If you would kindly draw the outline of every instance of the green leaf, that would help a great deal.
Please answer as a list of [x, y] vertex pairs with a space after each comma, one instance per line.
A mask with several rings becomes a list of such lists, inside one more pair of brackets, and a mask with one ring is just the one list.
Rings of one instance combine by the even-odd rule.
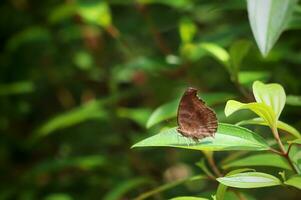
[[267, 80], [270, 76], [270, 73], [266, 71], [242, 71], [238, 73], [238, 75], [239, 83], [244, 85], [248, 85], [253, 83], [254, 81], [259, 80], [263, 81]]
[[169, 199], [172, 200], [209, 200], [206, 198], [195, 197], [189, 196], [179, 196], [181, 197], [176, 197]]
[[188, 18], [184, 18], [180, 21], [179, 30], [182, 42], [185, 43], [190, 43], [193, 39], [196, 33], [197, 29], [196, 25], [193, 22], [193, 21]]
[[225, 185], [230, 187], [241, 188], [253, 188], [268, 187], [277, 185], [281, 185], [281, 181], [277, 178], [269, 174], [258, 172], [247, 172], [243, 173], [240, 173], [228, 176], [217, 178], [217, 181]]
[[160, 146], [181, 148], [199, 150], [217, 151], [236, 150], [250, 150], [257, 151], [270, 149], [265, 140], [255, 133], [247, 129], [229, 124], [220, 123], [218, 127], [217, 133], [215, 134], [215, 138], [209, 137], [197, 141], [193, 141], [190, 139], [182, 136], [181, 134], [177, 132], [176, 127], [174, 128], [163, 131], [156, 135], [152, 136], [137, 143], [132, 147], [151, 147]]
[[90, 2], [80, 3], [78, 6], [78, 12], [83, 19], [88, 23], [99, 25], [105, 28], [111, 25], [112, 23], [110, 8], [107, 2], [103, 1], [102, 2], [96, 3], [88, 3]]
[[232, 162], [224, 164], [223, 167], [223, 168], [228, 169], [226, 168], [239, 167], [258, 166], [265, 166], [278, 167], [284, 169], [292, 170], [290, 166], [284, 158], [278, 155], [272, 154], [261, 154], [259, 155], [253, 155], [232, 161]]
[[275, 119], [275, 114], [271, 107], [263, 103], [243, 103], [233, 100], [229, 100], [226, 105], [225, 108], [225, 114], [227, 117], [235, 112], [239, 110], [246, 109], [248, 109], [252, 111], [265, 120], [266, 123], [270, 125], [269, 126], [273, 127], [276, 122]]
[[258, 103], [264, 103], [272, 108], [276, 115], [276, 119], [277, 121], [285, 105], [286, 100], [286, 96], [285, 92], [283, 88], [280, 84], [273, 83], [269, 84], [265, 84], [259, 81], [255, 81], [253, 85], [253, 93], [255, 98]]
[[[176, 99], [176, 100], [170, 102], [163, 105], [159, 107], [152, 113], [147, 122], [146, 127], [149, 128], [165, 120], [172, 119], [170, 118], [175, 118], [177, 115], [177, 111], [180, 99]], [[206, 102], [207, 105], [212, 105], [224, 102], [229, 99], [233, 98], [234, 96], [233, 94], [227, 93], [206, 93], [199, 96]]]
[[101, 102], [97, 101], [91, 101], [84, 105], [67, 112], [59, 115], [50, 120], [40, 127], [36, 132], [34, 136], [34, 139], [46, 136], [51, 133], [57, 130], [69, 127], [91, 119], [103, 119], [106, 115], [106, 113], [102, 106]]
[[[277, 124], [277, 128], [282, 130], [292, 135], [297, 138], [300, 138], [301, 136], [300, 132], [296, 129], [288, 124], [279, 120], [278, 120]], [[246, 120], [240, 121], [242, 122], [237, 123], [237, 125], [244, 125], [253, 124], [260, 125], [269, 126], [263, 119], [259, 118], [253, 118], [255, 119]]]
[[106, 200], [118, 200], [122, 199], [123, 195], [132, 190], [140, 187], [142, 187], [140, 186], [148, 183], [149, 184], [150, 182], [151, 181], [145, 178], [137, 178], [128, 180], [125, 181], [120, 183], [116, 186], [110, 191], [101, 199]]
[[190, 178], [175, 181], [168, 183], [167, 183], [149, 191], [143, 193], [138, 196], [135, 200], [139, 200], [146, 199], [154, 195], [162, 192], [175, 187], [181, 184], [192, 181], [203, 179], [207, 178], [201, 175], [197, 175], [199, 176], [188, 177]]
[[151, 110], [143, 108], [118, 108], [117, 111], [117, 115], [120, 117], [130, 119], [134, 121], [143, 127], [144, 127], [150, 115], [151, 111]]
[[251, 46], [251, 44], [249, 41], [245, 40], [239, 40], [232, 44], [232, 45], [229, 50], [231, 67], [232, 74], [237, 75], [238, 73], [243, 59], [247, 54]]
[[[221, 183], [220, 183], [217, 189], [216, 196], [216, 200], [223, 200], [226, 193], [226, 191], [228, 187], [225, 185]], [[226, 176], [235, 175], [233, 174], [241, 173], [246, 171], [250, 171], [251, 170], [252, 172], [252, 169], [246, 168], [242, 168], [244, 169], [240, 169], [234, 170], [228, 173]]]
[[292, 17], [293, 10], [298, 0], [268, 0], [264, 1], [260, 0], [247, 0], [247, 4], [249, 20], [254, 37], [262, 55], [266, 56], [274, 45], [290, 21], [291, 15]]
[[21, 94], [30, 93], [34, 91], [34, 84], [32, 82], [28, 81], [23, 81], [21, 82], [17, 82], [9, 84], [0, 84], [0, 96], [9, 95], [14, 95]]
[[55, 193], [53, 194], [48, 195], [44, 198], [42, 199], [44, 200], [73, 200], [73, 199], [69, 194], [61, 193]]
[[226, 67], [231, 74], [231, 71], [229, 67], [230, 63], [230, 56], [228, 52], [225, 49], [214, 43], [201, 43], [200, 46], [202, 48], [208, 52], [211, 55], [218, 61]]
[[301, 106], [301, 96], [292, 95], [288, 95], [286, 100], [286, 104], [294, 106]]
[[301, 190], [301, 175], [296, 175], [298, 176], [294, 176], [289, 179], [288, 180], [284, 182], [284, 184], [292, 186], [297, 188]]
[[288, 141], [288, 143], [293, 144], [300, 144], [301, 146], [301, 138], [291, 141]]

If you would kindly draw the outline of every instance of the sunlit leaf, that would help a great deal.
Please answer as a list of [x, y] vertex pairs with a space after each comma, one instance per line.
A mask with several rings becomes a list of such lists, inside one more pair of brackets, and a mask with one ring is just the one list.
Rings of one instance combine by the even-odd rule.
[[288, 24], [292, 15], [294, 7], [295, 7], [297, 0], [253, 0], [247, 0], [248, 13], [250, 25], [257, 44], [262, 54], [262, 55], [266, 56], [274, 45], [277, 40]]
[[283, 183], [287, 184], [285, 185], [289, 185], [297, 188], [301, 190], [301, 175], [297, 175], [292, 177]]
[[247, 172], [243, 173], [240, 173], [223, 177], [217, 178], [217, 181], [225, 185], [230, 187], [243, 188], [253, 188], [268, 187], [272, 186], [281, 185], [281, 181], [277, 178], [269, 174], [258, 172]]
[[288, 95], [286, 100], [286, 104], [294, 106], [301, 106], [301, 96], [292, 95]]
[[283, 88], [280, 84], [273, 83], [269, 84], [265, 84], [259, 81], [255, 81], [253, 85], [253, 93], [255, 98], [258, 103], [264, 103], [269, 106], [271, 106], [274, 111], [276, 115], [276, 119], [277, 121], [285, 105], [286, 100], [286, 96], [285, 92]]
[[214, 137], [208, 137], [201, 140], [195, 141], [182, 136], [181, 134], [177, 132], [176, 128], [169, 129], [161, 132], [160, 133], [143, 140], [132, 146], [135, 147], [151, 147], [158, 146], [173, 147], [190, 149], [199, 150], [218, 151], [237, 150], [250, 150], [257, 151], [270, 149], [268, 145], [260, 136], [253, 132], [247, 129], [229, 124], [224, 124], [220, 123], [217, 132]]
[[[277, 128], [282, 130], [292, 135], [297, 138], [300, 138], [301, 136], [300, 132], [296, 129], [288, 124], [279, 120], [277, 122]], [[240, 121], [237, 125], [246, 125], [251, 124], [260, 125], [269, 126], [263, 119], [259, 118], [255, 118], [253, 119]]]
[[196, 33], [197, 29], [196, 25], [193, 22], [193, 21], [188, 18], [183, 18], [180, 22], [179, 29], [180, 35], [182, 42], [187, 43], [191, 42], [193, 39]]
[[290, 166], [284, 158], [278, 155], [272, 154], [261, 154], [257, 155], [253, 155], [239, 159], [233, 161], [225, 164], [223, 166], [225, 169], [235, 167], [239, 167], [258, 166], [266, 166], [277, 167], [285, 169], [292, 170]]
[[90, 2], [80, 3], [78, 6], [78, 11], [79, 13], [86, 22], [95, 24], [106, 28], [106, 27], [110, 26], [112, 22], [110, 8], [107, 2], [103, 1], [102, 2], [96, 3], [88, 3]]
[[[146, 127], [149, 128], [154, 125], [166, 120], [177, 117], [177, 111], [180, 99], [177, 99], [173, 101], [165, 104], [164, 104], [156, 109], [151, 115], [148, 120], [147, 123]], [[201, 94], [200, 97], [205, 101], [208, 106], [224, 102], [229, 99], [233, 98], [234, 96], [233, 94], [227, 93], [204, 93], [206, 94]]]

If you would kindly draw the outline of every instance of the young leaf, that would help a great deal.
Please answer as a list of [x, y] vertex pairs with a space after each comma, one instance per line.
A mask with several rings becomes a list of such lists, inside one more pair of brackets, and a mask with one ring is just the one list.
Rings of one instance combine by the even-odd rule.
[[277, 40], [288, 24], [292, 15], [294, 7], [295, 7], [297, 0], [247, 0], [247, 4], [249, 20], [254, 37], [262, 55], [266, 56], [274, 45]]
[[241, 173], [223, 177], [217, 178], [217, 181], [225, 185], [230, 187], [243, 188], [253, 188], [266, 187], [278, 185], [281, 185], [281, 181], [277, 178], [269, 174], [258, 172], [244, 172], [246, 173]]
[[294, 176], [289, 179], [288, 180], [284, 182], [284, 184], [292, 186], [297, 188], [301, 190], [301, 175], [296, 175], [298, 176]]
[[239, 167], [258, 166], [266, 166], [277, 167], [285, 169], [292, 170], [290, 166], [284, 158], [278, 155], [272, 154], [260, 154], [258, 155], [252, 155], [241, 159], [235, 160], [229, 163], [224, 164], [223, 166], [225, 169], [235, 167]]
[[276, 119], [277, 121], [284, 107], [286, 100], [286, 95], [284, 90], [282, 86], [279, 84], [274, 83], [270, 84], [265, 84], [259, 81], [255, 81], [253, 85], [253, 93], [255, 98], [258, 103], [264, 103], [272, 108], [276, 115]]
[[[277, 128], [282, 130], [292, 135], [297, 138], [300, 138], [301, 136], [300, 132], [296, 129], [288, 124], [279, 120], [278, 120], [277, 124]], [[239, 125], [244, 125], [253, 124], [260, 125], [269, 126], [263, 119], [259, 118], [253, 118], [255, 119], [246, 120], [242, 121], [236, 124]]]
[[269, 126], [273, 127], [276, 122], [275, 119], [275, 114], [271, 107], [263, 103], [243, 103], [233, 100], [229, 100], [226, 105], [225, 108], [225, 115], [228, 116], [235, 112], [239, 110], [246, 109], [248, 109], [252, 111], [265, 120], [266, 123], [270, 125]]
[[179, 133], [177, 132], [176, 127], [174, 128], [163, 131], [156, 135], [152, 136], [137, 143], [132, 147], [143, 147], [160, 146], [182, 148], [198, 150], [218, 151], [235, 150], [251, 150], [256, 151], [269, 149], [269, 147], [265, 140], [255, 133], [245, 128], [229, 124], [220, 123], [217, 132], [214, 137], [208, 137], [201, 140], [195, 141], [191, 139], [184, 137]]

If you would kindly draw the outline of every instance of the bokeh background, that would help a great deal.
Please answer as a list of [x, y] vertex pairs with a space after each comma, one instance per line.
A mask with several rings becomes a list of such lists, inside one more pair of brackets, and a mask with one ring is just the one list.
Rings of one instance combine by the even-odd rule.
[[[226, 100], [234, 98], [247, 102], [252, 82], [258, 80], [281, 83], [288, 94], [300, 95], [301, 91], [301, 31], [301, 10], [299, 6], [288, 29], [282, 36], [267, 58], [261, 56], [255, 43], [249, 26], [245, 1], [239, 0], [136, 0], [85, 1], [73, 0], [3, 0], [0, 4], [1, 49], [0, 60], [0, 199], [11, 199], [26, 200], [37, 199], [48, 200], [103, 199], [107, 200], [130, 199], [166, 183], [202, 172], [194, 163], [204, 156], [199, 152], [164, 148], [150, 149], [131, 149], [132, 144], [157, 132], [163, 127], [173, 126], [177, 123], [174, 118], [146, 129], [147, 119], [158, 106], [178, 99], [188, 86], [199, 88], [199, 94], [205, 98], [218, 114], [219, 121], [234, 123], [250, 114], [242, 112], [240, 116], [226, 119], [223, 113]], [[202, 48], [200, 44], [209, 43], [228, 49], [236, 42], [242, 40], [250, 42], [250, 48], [242, 63], [239, 83], [232, 80], [225, 66]], [[175, 187], [154, 196], [150, 199], [166, 199], [173, 196], [201, 194], [205, 197], [214, 194], [217, 187], [216, 183], [209, 184], [201, 181]], [[297, 199], [300, 194], [296, 189], [289, 188], [284, 191], [279, 189], [259, 189], [252, 193], [255, 199], [282, 199], [289, 197]], [[300, 130], [301, 126], [301, 115], [300, 108], [287, 105], [281, 118]], [[217, 162], [221, 161], [227, 153], [218, 153]], [[265, 135], [266, 129], [257, 129]]]

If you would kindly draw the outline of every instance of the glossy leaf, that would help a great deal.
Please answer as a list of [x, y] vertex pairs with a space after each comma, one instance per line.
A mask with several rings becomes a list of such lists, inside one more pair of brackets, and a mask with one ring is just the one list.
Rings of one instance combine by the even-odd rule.
[[132, 146], [133, 148], [138, 147], [152, 147], [156, 146], [171, 147], [199, 150], [217, 151], [236, 150], [250, 150], [257, 151], [270, 149], [265, 140], [255, 133], [247, 129], [229, 124], [220, 123], [217, 132], [214, 137], [208, 137], [201, 140], [195, 141], [191, 139], [184, 137], [179, 133], [177, 132], [176, 127], [174, 128], [163, 131], [155, 135], [141, 141]]
[[298, 176], [294, 176], [289, 179], [288, 180], [284, 182], [284, 184], [292, 186], [297, 188], [301, 190], [301, 175], [296, 175]]
[[255, 81], [253, 85], [253, 93], [257, 103], [264, 103], [272, 108], [276, 115], [276, 119], [277, 121], [285, 105], [286, 100], [286, 96], [285, 92], [283, 88], [280, 84], [273, 83], [269, 84], [265, 84], [259, 81]]
[[[282, 130], [292, 135], [297, 138], [300, 138], [301, 136], [300, 132], [296, 129], [288, 124], [279, 120], [278, 120], [277, 124], [277, 128]], [[237, 123], [237, 125], [245, 125], [252, 124], [268, 126], [268, 125], [263, 119], [259, 118], [253, 118], [255, 119], [246, 120], [240, 121], [242, 122]]]
[[293, 11], [297, 1], [295, 0], [247, 0], [247, 4], [249, 20], [254, 37], [262, 55], [266, 56], [274, 45], [275, 43], [290, 21]]
[[290, 166], [284, 158], [278, 155], [272, 154], [261, 154], [257, 155], [253, 155], [239, 159], [233, 161], [225, 164], [223, 166], [225, 169], [235, 167], [240, 167], [259, 166], [267, 166], [276, 167], [284, 169], [292, 170]]
[[[151, 115], [148, 120], [146, 126], [148, 128], [152, 127], [154, 125], [166, 120], [177, 117], [177, 111], [180, 99], [175, 100], [168, 103], [164, 104], [156, 109]], [[213, 105], [219, 103], [225, 102], [225, 101], [234, 97], [234, 95], [229, 93], [207, 93], [200, 95], [202, 99], [206, 102], [207, 105]]]
[[217, 178], [217, 181], [225, 185], [230, 187], [241, 188], [253, 188], [268, 187], [277, 185], [281, 185], [281, 181], [277, 178], [276, 177], [269, 174], [258, 172], [244, 172], [246, 173], [241, 173], [223, 177]]
[[[228, 188], [227, 186], [221, 183], [220, 183], [217, 189], [216, 196], [216, 200], [223, 200], [225, 196], [227, 188]], [[240, 169], [234, 170], [228, 173], [226, 176], [234, 175], [235, 174], [244, 172], [248, 171], [252, 171], [252, 169], [246, 168], [242, 168], [244, 169]]]

